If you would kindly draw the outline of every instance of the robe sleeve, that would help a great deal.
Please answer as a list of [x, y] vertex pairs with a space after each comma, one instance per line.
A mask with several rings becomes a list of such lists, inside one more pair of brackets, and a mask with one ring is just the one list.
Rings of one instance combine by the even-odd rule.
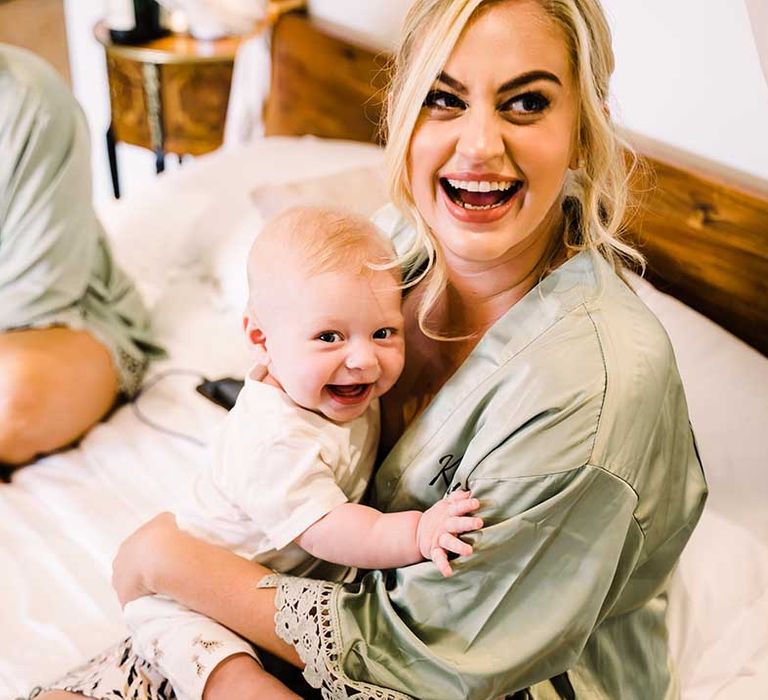
[[[309, 683], [330, 691], [332, 697], [390, 698], [429, 697], [452, 699], [494, 698], [566, 671], [579, 657], [586, 641], [629, 577], [642, 547], [642, 533], [632, 514], [637, 501], [633, 490], [619, 478], [589, 464], [563, 473], [507, 480], [475, 478], [468, 485], [484, 505], [485, 529], [466, 537], [476, 547], [472, 557], [454, 562], [456, 574], [444, 580], [430, 561], [390, 572], [371, 572], [358, 584], [342, 586], [302, 579], [278, 578], [278, 633], [297, 648], [307, 666], [305, 674]], [[489, 454], [487, 461], [515, 459], [511, 443]]]

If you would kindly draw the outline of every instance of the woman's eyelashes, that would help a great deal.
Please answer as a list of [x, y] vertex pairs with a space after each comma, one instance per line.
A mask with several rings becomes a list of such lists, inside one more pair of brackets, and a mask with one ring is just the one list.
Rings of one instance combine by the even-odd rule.
[[544, 112], [551, 104], [550, 100], [540, 92], [536, 91], [531, 91], [511, 98], [502, 103], [500, 108], [503, 112], [526, 117], [535, 116]]
[[[530, 120], [545, 112], [551, 104], [551, 100], [540, 91], [529, 91], [504, 100], [497, 106], [497, 110], [507, 117], [514, 119]], [[433, 89], [427, 95], [423, 104], [425, 108], [435, 113], [449, 115], [466, 109], [470, 106], [467, 101], [448, 91], [439, 89]]]
[[447, 111], [461, 109], [466, 106], [464, 101], [454, 94], [444, 90], [434, 89], [429, 92], [426, 97], [423, 104], [425, 108], [441, 111]]

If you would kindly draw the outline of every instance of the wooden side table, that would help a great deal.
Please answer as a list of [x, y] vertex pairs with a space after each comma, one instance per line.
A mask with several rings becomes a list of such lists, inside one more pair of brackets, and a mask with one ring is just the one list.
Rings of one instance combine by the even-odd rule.
[[164, 171], [166, 153], [198, 155], [214, 150], [222, 144], [235, 55], [242, 37], [227, 37], [212, 41], [201, 41], [187, 35], [174, 34], [140, 45], [120, 45], [112, 43], [106, 26], [100, 22], [94, 28], [95, 37], [105, 48], [111, 108], [111, 123], [106, 136], [109, 161], [114, 194], [117, 199], [120, 195], [119, 180], [115, 145], [119, 142], [145, 147], [154, 151], [157, 173]]

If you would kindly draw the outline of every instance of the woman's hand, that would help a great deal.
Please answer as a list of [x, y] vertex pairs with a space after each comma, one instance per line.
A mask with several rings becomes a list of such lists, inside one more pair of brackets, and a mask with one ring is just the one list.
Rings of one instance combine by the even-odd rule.
[[123, 607], [129, 602], [139, 597], [156, 593], [152, 583], [156, 569], [161, 564], [182, 551], [185, 535], [178, 528], [173, 514], [166, 512], [156, 516], [140, 527], [122, 543], [113, 562], [112, 584]]
[[214, 619], [247, 639], [298, 667], [304, 666], [294, 648], [279, 639], [275, 631], [275, 589], [258, 589], [258, 582], [272, 571], [225, 549], [203, 541], [179, 529], [172, 513], [161, 513], [140, 527], [122, 543], [113, 564], [112, 582], [122, 606], [143, 595], [159, 594], [166, 595], [186, 607]]

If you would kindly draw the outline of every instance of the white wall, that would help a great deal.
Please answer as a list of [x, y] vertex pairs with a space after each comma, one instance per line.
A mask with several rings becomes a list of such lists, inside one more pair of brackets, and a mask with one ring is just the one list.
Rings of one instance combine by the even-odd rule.
[[[618, 121], [628, 128], [655, 139], [764, 178], [768, 180], [768, 86], [761, 72], [760, 63], [745, 3], [741, 0], [602, 0], [613, 30], [617, 67], [612, 86], [614, 97], [611, 108]], [[384, 46], [389, 44], [411, 0], [309, 0], [311, 9], [328, 19], [346, 23], [357, 31], [376, 35]]]
[[741, 0], [602, 0], [613, 28], [617, 66], [613, 83], [615, 115], [627, 128], [768, 180], [768, 85], [763, 75], [746, 7]]

